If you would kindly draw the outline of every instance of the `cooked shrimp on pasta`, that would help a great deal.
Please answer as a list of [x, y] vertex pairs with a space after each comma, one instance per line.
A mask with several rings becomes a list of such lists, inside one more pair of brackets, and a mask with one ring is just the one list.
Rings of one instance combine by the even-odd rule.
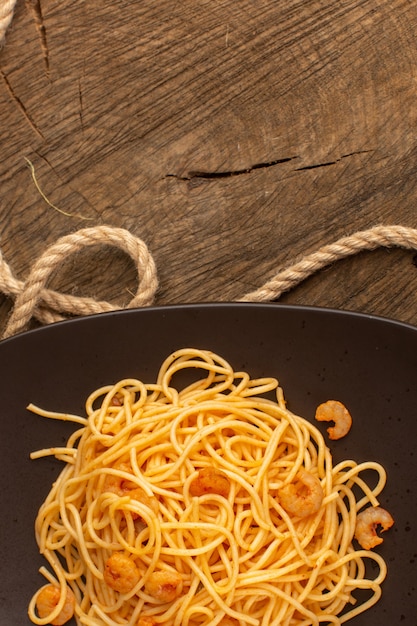
[[[48, 565], [40, 569], [48, 585], [33, 595], [28, 614], [34, 624], [63, 624], [73, 616], [78, 626], [301, 626], [344, 623], [377, 603], [388, 568], [379, 553], [357, 543], [364, 534], [363, 527], [355, 538], [356, 518], [363, 524], [366, 507], [379, 507], [378, 497], [387, 481], [384, 469], [379, 463], [347, 460], [334, 464], [322, 432], [310, 421], [289, 411], [276, 378], [251, 379], [247, 372], [234, 370], [224, 358], [209, 351], [189, 348], [176, 351], [165, 359], [154, 382], [126, 379], [94, 391], [86, 401], [84, 416], [61, 415], [30, 405], [29, 409], [46, 418], [73, 420], [77, 427], [64, 447], [43, 449], [31, 454], [34, 459], [53, 454], [65, 464], [39, 511], [35, 526], [37, 543]], [[366, 599], [359, 602], [355, 597], [356, 589], [369, 590]], [[365, 479], [372, 470], [377, 478], [370, 487]], [[189, 377], [181, 387], [177, 379], [184, 380], [184, 369]]]

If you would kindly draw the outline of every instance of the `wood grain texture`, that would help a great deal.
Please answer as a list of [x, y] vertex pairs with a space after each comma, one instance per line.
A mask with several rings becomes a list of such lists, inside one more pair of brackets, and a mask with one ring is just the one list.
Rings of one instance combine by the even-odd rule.
[[[287, 0], [253, 0], [114, 1], [20, 0], [0, 58], [0, 239], [3, 255], [22, 280], [39, 254], [59, 237], [88, 225], [107, 224], [126, 228], [146, 242], [156, 260], [160, 281], [157, 304], [235, 300], [260, 286], [280, 269], [324, 244], [379, 223], [417, 227], [417, 4], [412, 0]], [[364, 311], [417, 324], [417, 256], [402, 250], [378, 250], [336, 263], [282, 297], [280, 301]], [[67, 260], [50, 285], [64, 291], [124, 302], [136, 283], [133, 265], [121, 252], [92, 249]], [[81, 214], [89, 221], [66, 216], [47, 205], [33, 183], [25, 158], [33, 163], [40, 186], [52, 203], [72, 215]], [[1, 299], [0, 322], [3, 326], [12, 302]]]

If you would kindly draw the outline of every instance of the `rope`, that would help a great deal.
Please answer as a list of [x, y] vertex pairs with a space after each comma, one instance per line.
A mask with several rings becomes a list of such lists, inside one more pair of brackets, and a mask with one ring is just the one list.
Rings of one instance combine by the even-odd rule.
[[366, 250], [373, 250], [379, 247], [400, 247], [408, 249], [417, 250], [417, 229], [410, 228], [397, 225], [385, 226], [381, 225], [344, 237], [333, 243], [323, 246], [318, 250], [304, 257], [289, 267], [279, 272], [259, 289], [248, 294], [242, 298], [242, 302], [257, 302], [278, 299], [284, 292], [288, 291], [315, 273], [334, 262]]
[[0, 46], [4, 38], [6, 32], [12, 20], [15, 6], [17, 0], [0, 0]]
[[34, 264], [25, 283], [16, 280], [0, 252], [0, 288], [5, 294], [16, 298], [14, 307], [5, 330], [4, 337], [9, 337], [24, 329], [33, 316], [43, 323], [50, 323], [64, 319], [61, 314], [86, 315], [121, 309], [118, 305], [96, 300], [92, 298], [77, 297], [45, 289], [48, 280], [51, 275], [67, 257], [75, 253], [85, 246], [106, 245], [117, 247], [130, 256], [135, 263], [139, 279], [137, 292], [125, 308], [152, 305], [158, 285], [156, 267], [152, 257], [143, 241], [135, 237], [126, 230], [107, 226], [99, 226], [80, 230], [63, 237], [49, 247], [45, 251]]
[[[99, 226], [80, 230], [63, 237], [46, 249], [34, 264], [25, 283], [16, 279], [0, 252], [0, 291], [16, 300], [3, 337], [9, 337], [25, 329], [32, 317], [36, 318], [42, 323], [46, 324], [65, 319], [65, 316], [86, 315], [149, 305], [153, 303], [158, 286], [157, 273], [154, 261], [145, 243], [126, 230], [107, 226]], [[103, 245], [118, 247], [132, 258], [136, 265], [139, 282], [137, 292], [125, 307], [121, 307], [116, 304], [89, 298], [72, 296], [47, 289], [46, 285], [51, 275], [67, 257], [75, 253], [84, 246]], [[354, 255], [362, 251], [375, 249], [379, 247], [399, 247], [417, 251], [417, 229], [396, 225], [381, 225], [346, 236], [307, 255], [285, 269], [280, 271], [260, 288], [243, 296], [239, 302], [260, 302], [274, 300], [323, 268], [338, 260]]]

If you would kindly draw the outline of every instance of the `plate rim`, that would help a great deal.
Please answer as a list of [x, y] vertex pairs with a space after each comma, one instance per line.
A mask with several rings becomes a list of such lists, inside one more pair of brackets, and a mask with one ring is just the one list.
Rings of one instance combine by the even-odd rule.
[[181, 311], [219, 309], [228, 309], [239, 308], [256, 310], [271, 309], [281, 310], [287, 313], [292, 311], [310, 314], [321, 314], [351, 318], [404, 329], [413, 332], [417, 332], [417, 325], [386, 316], [373, 314], [355, 310], [351, 310], [322, 306], [294, 304], [282, 304], [278, 302], [219, 302], [187, 303], [156, 305], [141, 307], [126, 308], [80, 316], [55, 322], [34, 328], [21, 331], [12, 336], [0, 339], [0, 349], [11, 342], [65, 327], [68, 325], [73, 326], [86, 323], [94, 323], [95, 319], [122, 317], [126, 315], [134, 315], [158, 313], [169, 313], [169, 311]]

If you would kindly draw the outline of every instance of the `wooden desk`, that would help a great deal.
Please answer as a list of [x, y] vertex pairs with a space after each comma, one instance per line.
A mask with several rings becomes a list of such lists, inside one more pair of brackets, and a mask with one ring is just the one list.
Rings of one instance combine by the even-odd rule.
[[[104, 224], [123, 227], [146, 242], [157, 264], [160, 283], [156, 304], [240, 299], [299, 257], [341, 237], [381, 223], [417, 227], [417, 4], [411, 0], [346, 0], [335, 2], [320, 0], [222, 0], [110, 1], [29, 0], [19, 2], [0, 57], [0, 240], [2, 252], [17, 277], [24, 279], [36, 258], [60, 237], [84, 227]], [[280, 301], [363, 311], [417, 324], [417, 257], [412, 251], [380, 249], [340, 261], [283, 296]], [[98, 247], [69, 258], [50, 283], [54, 289], [121, 302], [127, 301], [137, 279], [131, 261], [121, 252]], [[26, 158], [33, 163], [40, 188], [51, 203], [70, 216], [51, 207], [36, 188]], [[12, 301], [6, 297], [0, 299], [0, 324], [4, 326]]]

